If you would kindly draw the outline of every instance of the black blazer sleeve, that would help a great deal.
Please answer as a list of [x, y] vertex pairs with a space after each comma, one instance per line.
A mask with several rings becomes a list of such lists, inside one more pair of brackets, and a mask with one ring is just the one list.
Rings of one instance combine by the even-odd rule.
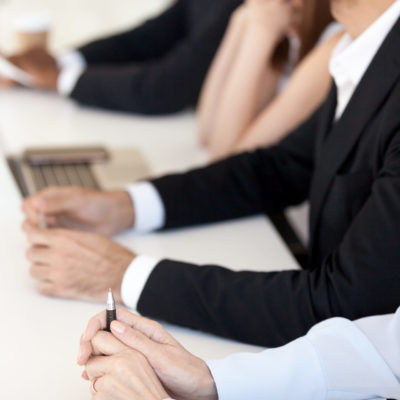
[[[400, 279], [400, 214], [399, 210], [400, 188], [400, 130], [386, 150], [383, 166], [366, 201], [353, 220], [340, 243], [322, 262], [315, 270], [272, 272], [235, 272], [216, 266], [197, 266], [169, 260], [165, 260], [158, 264], [150, 276], [139, 301], [138, 310], [145, 315], [262, 346], [279, 346], [305, 334], [313, 325], [325, 319], [337, 316], [355, 319], [374, 314], [392, 313], [400, 303], [399, 283]], [[212, 189], [227, 200], [228, 186], [243, 187], [245, 195], [225, 205], [232, 211], [221, 211], [222, 203], [216, 196], [218, 215], [246, 214], [250, 212], [250, 204], [262, 189], [257, 188], [261, 182], [254, 178], [254, 168], [243, 172], [242, 179], [237, 174], [229, 175], [226, 183], [219, 182], [226, 190], [221, 190], [212, 185]], [[283, 193], [282, 201], [287, 204], [289, 196], [280, 186], [279, 182], [265, 181], [266, 190], [264, 195]], [[270, 152], [252, 155], [253, 162], [259, 157], [263, 159], [264, 166], [271, 167]], [[274, 167], [287, 182], [288, 177], [281, 174], [292, 162], [288, 155], [281, 165]], [[200, 203], [185, 195], [189, 202], [211, 206], [213, 202], [205, 200]], [[215, 209], [206, 214], [213, 219], [217, 219]], [[301, 191], [298, 187], [295, 191], [299, 200]], [[189, 214], [192, 219], [194, 214], [185, 209], [185, 215]], [[181, 222], [177, 212], [172, 216]], [[189, 194], [192, 186], [187, 181]], [[289, 180], [295, 180], [294, 174]]]
[[267, 214], [283, 210], [287, 206], [299, 204], [308, 197], [314, 165], [314, 153], [315, 135], [320, 117], [320, 111], [318, 111], [297, 130], [275, 147], [235, 156], [201, 169], [194, 170], [183, 174], [166, 176], [152, 181], [162, 198], [165, 207], [166, 217], [165, 229], [229, 220], [262, 213]]
[[[183, 29], [178, 25], [172, 29], [173, 33], [166, 33], [167, 40], [153, 39], [157, 35], [156, 31], [137, 32], [131, 37], [141, 42], [132, 47], [135, 49], [140, 48], [141, 54], [145, 53], [145, 57], [139, 62], [134, 61], [117, 65], [90, 65], [80, 78], [71, 95], [74, 99], [83, 104], [110, 109], [151, 115], [177, 112], [187, 107], [196, 105], [201, 88], [210, 64], [217, 50], [223, 36], [234, 6], [224, 6], [209, 14], [201, 29], [181, 38]], [[165, 31], [171, 29], [164, 26], [157, 28], [158, 36], [163, 36]], [[115, 51], [113, 57], [121, 60], [123, 56]], [[131, 42], [127, 45], [123, 45], [124, 53]], [[152, 47], [154, 43], [154, 49], [150, 50], [141, 47]], [[150, 36], [150, 42], [146, 42], [148, 36]], [[173, 40], [176, 45], [170, 46]], [[152, 28], [156, 27], [153, 21]]]
[[185, 0], [180, 0], [176, 2], [162, 14], [127, 32], [122, 33], [92, 42], [78, 49], [83, 55], [88, 65], [93, 66], [97, 64], [116, 64], [132, 62], [140, 62], [158, 58], [164, 55], [174, 47], [178, 41], [182, 39], [186, 33]]

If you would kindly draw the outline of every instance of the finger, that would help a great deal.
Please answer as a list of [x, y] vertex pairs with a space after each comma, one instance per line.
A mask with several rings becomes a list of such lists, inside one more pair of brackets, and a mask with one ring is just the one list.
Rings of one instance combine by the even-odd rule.
[[28, 240], [30, 244], [40, 246], [49, 246], [54, 245], [55, 241], [55, 230], [44, 229], [40, 229], [38, 226], [33, 224], [29, 221], [25, 220], [22, 226], [23, 231], [25, 232]]
[[28, 208], [24, 203], [21, 207], [22, 212], [25, 214], [26, 218], [22, 226], [24, 230], [24, 226], [26, 222], [36, 227], [40, 227], [41, 221], [43, 217], [46, 224], [46, 226], [50, 227], [51, 226], [55, 226], [56, 218], [53, 216], [46, 215], [42, 212], [32, 208]]
[[0, 77], [0, 88], [3, 89], [4, 89], [16, 86], [16, 82], [12, 80]]
[[88, 376], [90, 380], [104, 376], [110, 369], [111, 367], [112, 361], [113, 363], [112, 357], [104, 356], [95, 356], [97, 357], [93, 357], [87, 362], [86, 367], [86, 371]]
[[152, 359], [154, 355], [159, 353], [160, 348], [160, 344], [149, 339], [146, 335], [139, 331], [134, 329], [123, 323], [119, 321], [113, 321], [111, 325], [111, 329], [116, 338], [130, 348], [134, 349], [141, 353], [150, 360]]
[[25, 214], [26, 220], [28, 222], [32, 224], [33, 225], [38, 226], [40, 221], [40, 211], [37, 211], [37, 210], [30, 207], [28, 207], [23, 203], [21, 207], [22, 212]]
[[93, 339], [97, 332], [106, 328], [106, 313], [107, 312], [103, 311], [90, 319], [84, 333], [81, 338], [79, 350], [77, 360], [78, 365], [85, 365], [92, 353], [92, 349], [91, 340]]
[[76, 200], [80, 193], [81, 188], [73, 187], [50, 187], [46, 189], [35, 195], [30, 197], [24, 201], [23, 206], [24, 210], [29, 208], [41, 211], [48, 214], [55, 214], [67, 211], [76, 205]]
[[84, 370], [81, 375], [81, 377], [85, 380], [89, 380], [89, 377], [86, 371], [87, 370]]
[[[153, 341], [162, 344], [175, 344], [177, 343], [175, 339], [157, 322], [147, 318], [134, 314], [130, 313], [125, 310], [121, 310], [120, 314], [119, 314], [117, 319], [122, 322], [140, 332]], [[123, 325], [119, 328], [123, 329]], [[115, 330], [116, 325], [114, 325]]]
[[56, 288], [52, 282], [46, 281], [39, 281], [36, 287], [36, 288], [38, 292], [39, 293], [45, 296], [51, 297], [55, 297], [57, 295], [57, 291]]
[[47, 266], [55, 264], [54, 263], [54, 253], [49, 247], [37, 246], [31, 246], [26, 252], [26, 257], [31, 263], [36, 264], [47, 265]]
[[35, 246], [39, 246], [56, 247], [65, 246], [65, 239], [73, 236], [70, 231], [62, 229], [48, 229], [42, 228], [29, 222], [30, 221], [24, 221], [22, 228], [26, 234], [28, 242]]
[[[107, 325], [106, 318], [106, 311], [101, 312], [90, 319], [81, 339], [81, 343], [78, 358], [78, 365], [85, 365], [92, 352], [91, 341], [94, 337], [98, 331], [105, 329]], [[130, 326], [138, 326], [138, 330], [140, 327], [142, 330], [149, 329], [148, 325], [146, 322], [151, 320], [140, 317], [124, 309], [117, 307], [117, 320], [121, 321]]]
[[105, 380], [109, 378], [105, 378], [109, 375], [105, 375], [100, 377], [92, 379], [91, 390], [91, 391], [93, 394], [102, 391], [105, 386], [106, 386], [105, 381]]
[[126, 350], [128, 349], [128, 347], [111, 334], [105, 331], [98, 331], [94, 338], [92, 340], [92, 354], [97, 355], [104, 355], [111, 356]]
[[42, 192], [38, 198], [34, 199], [35, 203], [40, 206], [43, 211], [48, 214], [55, 214], [65, 212], [75, 208], [80, 200], [80, 198], [83, 194], [83, 188], [77, 187], [54, 187], [46, 189]]
[[[96, 378], [92, 382], [91, 389], [92, 393], [98, 396], [104, 395], [106, 400], [111, 398], [113, 399], [122, 398], [118, 394], [126, 392], [126, 388], [121, 385], [120, 381], [109, 374]], [[99, 397], [94, 397], [97, 398]]]
[[32, 265], [29, 271], [32, 278], [33, 278], [40, 281], [50, 282], [51, 280], [51, 271], [52, 269], [47, 265], [37, 264], [33, 264], [35, 265]]

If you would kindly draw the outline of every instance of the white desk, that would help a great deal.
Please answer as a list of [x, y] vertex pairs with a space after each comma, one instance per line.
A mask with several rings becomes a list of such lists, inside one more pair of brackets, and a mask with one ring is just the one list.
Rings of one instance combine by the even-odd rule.
[[[80, 370], [75, 364], [78, 343], [80, 335], [89, 317], [101, 310], [104, 306], [42, 297], [35, 292], [34, 282], [28, 275], [28, 264], [24, 257], [24, 251], [27, 245], [20, 228], [22, 217], [19, 209], [21, 200], [4, 160], [0, 158], [0, 213], [1, 217], [0, 238], [1, 271], [0, 288], [3, 321], [0, 331], [0, 398], [10, 400], [83, 400], [89, 398], [87, 383], [80, 379]], [[141, 148], [156, 173], [185, 168], [205, 161], [205, 154], [196, 147], [194, 117], [189, 113], [173, 117], [149, 119], [125, 115], [99, 112], [78, 107], [69, 101], [47, 94], [18, 90], [0, 93], [0, 126], [3, 133], [2, 145], [8, 151], [17, 151], [27, 146], [103, 143], [108, 146], [133, 145]], [[296, 263], [285, 247], [269, 222], [263, 216], [229, 223], [140, 237], [128, 234], [123, 235], [117, 240], [138, 252], [158, 256], [165, 256], [202, 263], [212, 262], [230, 266], [235, 269], [250, 268], [258, 270], [296, 268]], [[191, 351], [204, 358], [219, 358], [238, 351], [257, 351], [256, 347], [241, 344], [181, 328], [167, 326], [169, 330]]]

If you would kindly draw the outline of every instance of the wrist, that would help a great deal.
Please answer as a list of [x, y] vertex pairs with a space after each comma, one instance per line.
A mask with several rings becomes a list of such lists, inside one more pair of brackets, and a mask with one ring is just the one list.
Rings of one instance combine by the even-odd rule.
[[123, 190], [119, 191], [111, 192], [109, 196], [112, 196], [113, 209], [117, 215], [115, 216], [117, 221], [118, 231], [122, 231], [130, 229], [133, 227], [135, 218], [134, 206], [131, 197], [128, 192]]
[[201, 372], [198, 385], [197, 398], [204, 400], [218, 400], [218, 396], [216, 384], [210, 370], [204, 360], [200, 359], [201, 367]]
[[247, 13], [246, 9], [244, 5], [241, 5], [233, 12], [230, 21], [230, 25], [241, 25], [245, 23], [247, 18]]
[[247, 30], [251, 35], [256, 36], [257, 40], [264, 43], [266, 45], [271, 44], [269, 45], [275, 46], [285, 35], [284, 31], [277, 29], [273, 29], [261, 21], [255, 21], [248, 24]]
[[137, 255], [133, 253], [126, 249], [125, 248], [126, 252], [123, 259], [121, 259], [121, 267], [119, 270], [117, 279], [116, 279], [114, 287], [112, 287], [114, 297], [117, 303], [124, 306], [126, 305], [123, 299], [122, 292], [122, 286], [126, 272], [130, 266], [135, 260], [137, 257]]

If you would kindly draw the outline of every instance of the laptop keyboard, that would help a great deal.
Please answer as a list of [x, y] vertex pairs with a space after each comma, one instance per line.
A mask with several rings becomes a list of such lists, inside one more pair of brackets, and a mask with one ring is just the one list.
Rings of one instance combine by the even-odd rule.
[[31, 165], [28, 167], [31, 169], [34, 182], [36, 188], [39, 191], [49, 186], [83, 186], [87, 188], [98, 189], [100, 188], [90, 168], [90, 165], [86, 163], [80, 164], [40, 165], [35, 166]]

